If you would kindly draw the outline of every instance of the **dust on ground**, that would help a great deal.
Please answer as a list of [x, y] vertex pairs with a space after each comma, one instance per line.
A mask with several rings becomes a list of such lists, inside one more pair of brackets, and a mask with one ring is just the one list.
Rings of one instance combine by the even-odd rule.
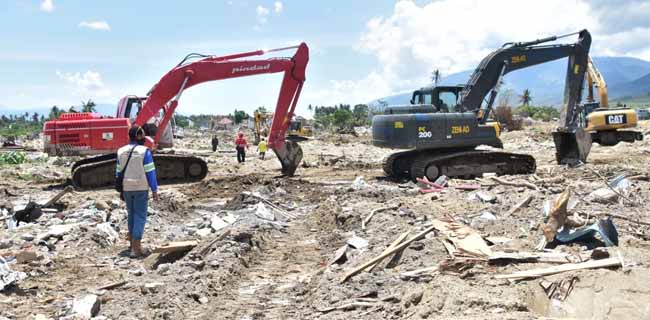
[[[208, 161], [210, 175], [200, 183], [161, 187], [161, 201], [151, 202], [144, 244], [152, 248], [176, 241], [198, 241], [193, 250], [132, 260], [124, 254], [127, 248], [125, 208], [112, 190], [77, 192], [64, 196], [56, 210], [45, 210], [35, 222], [0, 227], [0, 253], [13, 273], [23, 277], [0, 292], [0, 318], [17, 319], [79, 318], [80, 300], [87, 296], [98, 309], [87, 314], [98, 319], [532, 319], [544, 317], [605, 318], [650, 318], [648, 279], [650, 229], [637, 221], [650, 221], [646, 203], [650, 198], [649, 141], [606, 147], [594, 146], [587, 165], [576, 168], [555, 165], [550, 123], [537, 123], [524, 130], [502, 134], [506, 151], [532, 154], [538, 162], [535, 175], [507, 176], [502, 179], [529, 183], [536, 187], [500, 185], [488, 177], [471, 180], [450, 180], [449, 185], [478, 184], [481, 190], [465, 190], [450, 187], [439, 193], [420, 193], [420, 186], [408, 181], [394, 182], [383, 179], [381, 160], [393, 151], [372, 147], [369, 135], [322, 135], [301, 144], [305, 158], [295, 177], [278, 177], [280, 165], [271, 152], [261, 161], [251, 145], [245, 165], [236, 163], [231, 133], [221, 133], [219, 152], [212, 153], [208, 133], [190, 132], [177, 143], [176, 152], [192, 152]], [[625, 267], [573, 271], [525, 281], [496, 280], [495, 275], [552, 266], [548, 263], [509, 262], [494, 264], [485, 261], [451, 260], [443, 233], [433, 232], [409, 244], [397, 257], [393, 256], [343, 282], [344, 274], [381, 253], [400, 235], [409, 231], [409, 238], [432, 225], [433, 219], [452, 220], [470, 227], [486, 239], [505, 239], [490, 248], [505, 252], [534, 252], [542, 234], [543, 206], [569, 187], [573, 190], [571, 213], [583, 217], [585, 225], [612, 213], [619, 236], [619, 246], [609, 248], [610, 255], [624, 257]], [[74, 158], [52, 158], [31, 151], [27, 164], [0, 167], [0, 222], [8, 224], [8, 215], [30, 201], [45, 201], [62, 190]], [[606, 199], [595, 199], [591, 192], [605, 187], [608, 180], [622, 174], [629, 176], [626, 193]], [[549, 299], [539, 280], [554, 282], [575, 278], [571, 291], [564, 300]], [[441, 271], [406, 278], [403, 273], [442, 264], [453, 266]], [[559, 244], [554, 251], [578, 255], [590, 248], [576, 244]], [[531, 195], [531, 203], [512, 213], [511, 208]], [[346, 241], [361, 238], [368, 244], [346, 245]], [[374, 209], [389, 208], [375, 213], [367, 224], [363, 222]], [[650, 124], [644, 121], [640, 129], [648, 133]], [[333, 262], [337, 252], [345, 254]]]

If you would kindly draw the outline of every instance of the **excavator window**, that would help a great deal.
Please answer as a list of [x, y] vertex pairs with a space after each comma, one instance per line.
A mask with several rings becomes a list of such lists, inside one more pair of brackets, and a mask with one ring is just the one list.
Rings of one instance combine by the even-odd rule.
[[440, 109], [445, 111], [446, 112], [454, 112], [456, 111], [457, 101], [458, 98], [456, 93], [454, 92], [439, 92]]

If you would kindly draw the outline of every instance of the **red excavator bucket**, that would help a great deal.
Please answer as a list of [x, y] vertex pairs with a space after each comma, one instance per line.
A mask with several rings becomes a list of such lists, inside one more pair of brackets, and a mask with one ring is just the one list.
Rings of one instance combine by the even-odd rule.
[[296, 141], [287, 140], [283, 143], [285, 144], [279, 148], [275, 148], [273, 149], [275, 153], [280, 161], [282, 166], [282, 174], [286, 176], [293, 176], [301, 161], [303, 156], [303, 153], [301, 148]]
[[580, 163], [586, 163], [587, 157], [590, 151], [592, 143], [591, 135], [582, 128], [578, 128], [572, 131], [570, 130], [565, 131], [559, 130], [553, 132], [553, 137], [556, 148], [556, 159], [559, 164], [576, 165]]

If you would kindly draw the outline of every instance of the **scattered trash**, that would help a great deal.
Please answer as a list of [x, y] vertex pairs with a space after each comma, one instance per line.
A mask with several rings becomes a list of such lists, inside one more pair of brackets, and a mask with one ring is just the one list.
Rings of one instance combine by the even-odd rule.
[[265, 220], [274, 221], [275, 221], [275, 216], [272, 211], [268, 209], [264, 203], [260, 202], [255, 206], [255, 215], [260, 218]]
[[353, 182], [352, 181], [351, 188], [354, 190], [360, 191], [366, 189], [371, 186], [364, 180], [363, 176], [357, 176]]
[[618, 246], [618, 233], [611, 217], [604, 219], [600, 219], [595, 223], [590, 226], [577, 229], [569, 230], [569, 228], [564, 228], [554, 236], [556, 240], [562, 243], [569, 243], [579, 241], [594, 240], [595, 235], [599, 235], [599, 239], [607, 246]]
[[350, 246], [354, 248], [359, 250], [367, 247], [369, 243], [368, 242], [368, 241], [362, 238], [355, 235], [354, 236], [347, 240], [346, 243]]
[[481, 191], [477, 191], [475, 195], [476, 195], [477, 199], [478, 199], [482, 202], [489, 203], [495, 203], [497, 199], [496, 195], [486, 191], [480, 190]]
[[550, 281], [544, 280], [540, 281], [540, 285], [544, 290], [548, 298], [556, 300], [563, 301], [568, 297], [571, 292], [573, 288], [575, 283], [578, 281], [578, 277], [574, 276], [567, 279], [556, 281]]
[[7, 261], [0, 256], [0, 292], [12, 285], [14, 285], [24, 279], [27, 278], [27, 274], [23, 272], [13, 271], [11, 270]]

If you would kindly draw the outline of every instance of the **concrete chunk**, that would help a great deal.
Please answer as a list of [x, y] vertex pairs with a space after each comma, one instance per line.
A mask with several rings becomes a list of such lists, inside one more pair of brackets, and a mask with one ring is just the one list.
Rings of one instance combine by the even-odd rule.
[[83, 297], [74, 300], [72, 310], [73, 314], [83, 319], [89, 319], [96, 315], [99, 312], [101, 303], [97, 295], [90, 294]]

